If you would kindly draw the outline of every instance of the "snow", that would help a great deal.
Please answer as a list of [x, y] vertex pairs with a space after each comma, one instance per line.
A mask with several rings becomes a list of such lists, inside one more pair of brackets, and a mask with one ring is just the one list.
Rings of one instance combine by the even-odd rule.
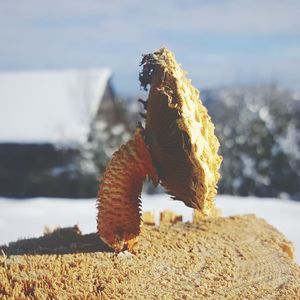
[[0, 72], [0, 129], [0, 143], [45, 143], [66, 144], [84, 142], [87, 138], [89, 131], [91, 119], [95, 116], [107, 84], [112, 72], [108, 69], [89, 69], [75, 70], [53, 70], [31, 71], [12, 71]]
[[[23, 200], [16, 200], [4, 198], [0, 198], [0, 245], [21, 238], [37, 237], [42, 235], [45, 225], [51, 228], [71, 226], [78, 224], [83, 233], [90, 233], [96, 231], [96, 199], [79, 199], [38, 198]], [[217, 197], [217, 206], [222, 209], [223, 216], [254, 213], [259, 217], [264, 219], [284, 234], [286, 238], [293, 242], [296, 250], [296, 260], [300, 264], [300, 203], [288, 200], [271, 199], [250, 197], [240, 197], [223, 195]], [[171, 200], [169, 196], [164, 194], [154, 195], [148, 195], [144, 194], [142, 198], [143, 208], [144, 211], [154, 211], [157, 219], [160, 211], [166, 209], [170, 209], [179, 214], [183, 214], [183, 221], [190, 221], [192, 217], [192, 209], [185, 206], [182, 202]]]

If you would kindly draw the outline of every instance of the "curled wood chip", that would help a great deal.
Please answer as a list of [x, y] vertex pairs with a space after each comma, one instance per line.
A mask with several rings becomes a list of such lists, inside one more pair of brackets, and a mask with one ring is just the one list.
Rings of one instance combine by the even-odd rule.
[[215, 213], [214, 199], [217, 192], [217, 183], [220, 177], [219, 170], [222, 159], [218, 154], [219, 144], [218, 140], [214, 134], [214, 126], [206, 109], [199, 98], [199, 91], [193, 87], [173, 55], [168, 49], [163, 48], [153, 53], [144, 55], [141, 64], [144, 68], [140, 74], [140, 83], [146, 89], [150, 85], [149, 95], [147, 101], [141, 100], [147, 113], [142, 115], [146, 120], [145, 129], [141, 128], [137, 129], [133, 138], [116, 152], [108, 165], [103, 178], [98, 196], [98, 232], [102, 240], [117, 251], [131, 249], [136, 242], [140, 231], [141, 222], [140, 205], [140, 195], [144, 179], [148, 174], [152, 179], [154, 183], [160, 182], [174, 199], [183, 201], [187, 206], [197, 209], [204, 217]]

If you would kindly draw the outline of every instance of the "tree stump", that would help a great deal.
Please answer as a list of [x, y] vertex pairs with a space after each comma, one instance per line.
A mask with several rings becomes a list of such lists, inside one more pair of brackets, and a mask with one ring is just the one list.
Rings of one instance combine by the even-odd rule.
[[16, 242], [7, 247], [2, 247], [2, 257], [0, 254], [0, 299], [118, 299], [264, 299], [300, 299], [300, 268], [293, 260], [293, 246], [278, 231], [263, 220], [251, 215], [226, 218], [218, 218], [205, 220], [196, 224], [186, 223], [179, 223], [172, 225], [144, 226], [133, 254], [126, 251], [117, 254], [100, 247], [101, 242], [96, 235], [81, 235], [80, 231], [69, 234], [67, 242], [63, 236], [63, 231], [53, 237], [50, 233], [41, 238]]

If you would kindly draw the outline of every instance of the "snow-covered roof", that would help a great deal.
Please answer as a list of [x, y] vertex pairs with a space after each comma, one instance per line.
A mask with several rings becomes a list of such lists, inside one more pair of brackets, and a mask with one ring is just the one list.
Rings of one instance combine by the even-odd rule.
[[86, 70], [54, 70], [32, 71], [10, 71], [0, 72], [0, 143], [49, 143], [65, 145], [84, 142], [88, 136], [91, 121], [97, 112], [107, 84], [111, 74], [110, 69], [88, 69]]

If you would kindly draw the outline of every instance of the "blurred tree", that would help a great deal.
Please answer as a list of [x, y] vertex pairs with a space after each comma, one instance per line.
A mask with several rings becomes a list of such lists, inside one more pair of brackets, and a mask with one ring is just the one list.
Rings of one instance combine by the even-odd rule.
[[203, 92], [203, 98], [216, 126], [216, 132], [221, 142], [221, 152], [224, 158], [221, 171], [222, 175], [222, 180], [220, 184], [220, 192], [229, 194], [267, 196], [282, 196], [286, 194], [295, 199], [300, 199], [300, 114], [300, 108], [299, 103], [290, 91], [280, 89], [275, 85], [261, 87], [221, 89]]
[[136, 126], [138, 117], [137, 115], [130, 112], [126, 107], [126, 101], [119, 98], [113, 93], [101, 105], [95, 119], [91, 121], [91, 129], [88, 143], [82, 145], [81, 152], [78, 162], [82, 174], [92, 183], [88, 185], [93, 185], [95, 193], [99, 185], [94, 183], [96, 179], [101, 179], [107, 163], [113, 154], [121, 145], [129, 140]]
[[[222, 177], [219, 189], [220, 193], [234, 194], [243, 196], [252, 195], [267, 197], [283, 197], [288, 196], [294, 199], [300, 199], [300, 103], [291, 91], [281, 89], [274, 85], [255, 87], [226, 88], [204, 91], [201, 97], [209, 112], [216, 126], [216, 133], [220, 140], [221, 146], [221, 153], [224, 158], [221, 169]], [[91, 185], [96, 189], [95, 178], [101, 178], [107, 163], [116, 149], [123, 143], [127, 142], [140, 119], [137, 113], [143, 109], [131, 103], [137, 103], [136, 99], [122, 101], [115, 97], [113, 101], [109, 101], [99, 111], [96, 119], [92, 122], [89, 142], [83, 147], [80, 162], [83, 173], [90, 177]], [[149, 192], [154, 192], [152, 185], [146, 184], [144, 189]]]

